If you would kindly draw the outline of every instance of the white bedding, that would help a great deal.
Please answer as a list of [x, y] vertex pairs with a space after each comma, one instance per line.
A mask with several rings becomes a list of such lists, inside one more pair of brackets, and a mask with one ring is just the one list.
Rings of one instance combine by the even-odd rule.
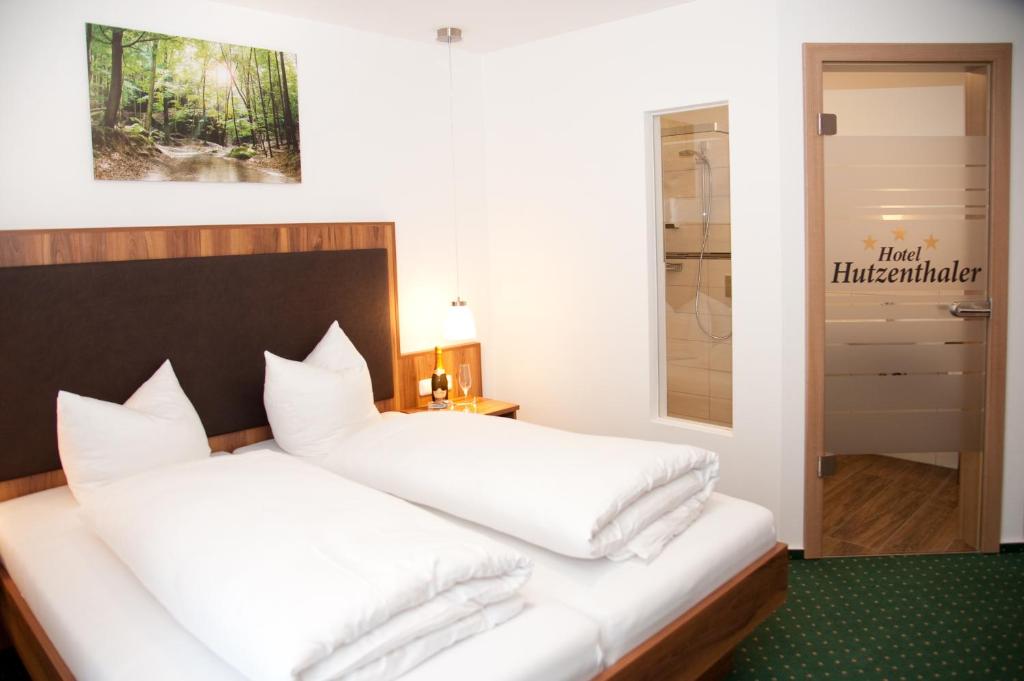
[[759, 505], [714, 492], [707, 502], [703, 511], [687, 530], [671, 542], [657, 559], [649, 563], [638, 561], [613, 562], [570, 558], [445, 514], [438, 515], [517, 549], [534, 560], [534, 572], [523, 593], [529, 598], [544, 601], [558, 601], [586, 615], [599, 625], [604, 662], [611, 665], [707, 596], [773, 547], [777, 541], [772, 512]]
[[[776, 542], [774, 520], [770, 511], [758, 505], [718, 493], [712, 493], [701, 514], [685, 532], [671, 542], [657, 559], [648, 564], [639, 561], [611, 562], [570, 558], [443, 513], [438, 515], [492, 537], [519, 550], [534, 561], [534, 573], [522, 593], [529, 599], [543, 602], [558, 601], [586, 615], [600, 626], [602, 651], [606, 665], [613, 663], [694, 605], [770, 549]], [[273, 439], [235, 450], [242, 453], [256, 449], [278, 449]]]
[[393, 679], [454, 642], [497, 625], [521, 611], [522, 600], [516, 593], [529, 577], [531, 565], [521, 554], [439, 520], [410, 505], [276, 453], [258, 451], [244, 456], [218, 457], [151, 470], [98, 487], [80, 502], [89, 525], [183, 627], [251, 680]]
[[447, 411], [376, 420], [353, 435], [316, 463], [351, 480], [495, 529], [557, 552], [578, 558], [653, 559], [698, 516], [718, 477], [718, 455], [696, 447], [659, 442], [578, 434], [518, 421]]
[[[61, 487], [0, 503], [0, 557], [26, 601], [78, 681], [245, 681], [243, 676], [181, 627], [98, 537], [82, 523], [78, 506], [67, 487]], [[455, 679], [479, 679], [483, 681], [585, 681], [600, 672], [596, 624], [559, 603], [528, 598], [524, 612], [493, 630], [468, 638], [437, 654], [402, 677], [402, 681], [451, 681]]]

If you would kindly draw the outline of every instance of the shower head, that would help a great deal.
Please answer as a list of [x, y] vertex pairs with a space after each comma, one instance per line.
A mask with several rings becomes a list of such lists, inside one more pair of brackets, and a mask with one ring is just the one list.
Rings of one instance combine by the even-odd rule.
[[705, 155], [705, 154], [700, 151], [692, 149], [688, 149], [679, 152], [679, 157], [688, 157], [693, 156], [697, 162], [709, 164], [709, 161]]

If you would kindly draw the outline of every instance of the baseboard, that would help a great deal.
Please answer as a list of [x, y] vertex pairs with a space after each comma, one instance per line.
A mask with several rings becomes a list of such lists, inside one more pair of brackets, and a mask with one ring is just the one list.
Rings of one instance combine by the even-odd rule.
[[[1024, 553], [1024, 542], [1005, 542], [1000, 544], [999, 554], [1005, 554]], [[789, 560], [804, 560], [804, 549], [790, 549], [787, 551]]]

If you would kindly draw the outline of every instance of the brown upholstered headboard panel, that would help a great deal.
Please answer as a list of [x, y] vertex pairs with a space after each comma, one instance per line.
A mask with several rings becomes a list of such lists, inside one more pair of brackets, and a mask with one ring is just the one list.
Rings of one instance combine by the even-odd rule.
[[[286, 239], [261, 254], [184, 257], [103, 258], [84, 263], [0, 268], [0, 481], [59, 469], [55, 430], [55, 397], [59, 388], [120, 403], [168, 357], [184, 388], [195, 405], [209, 436], [235, 432], [267, 424], [262, 404], [263, 349], [295, 360], [304, 357], [336, 318], [370, 365], [375, 399], [386, 404], [395, 396], [397, 339], [393, 284], [393, 227], [380, 225], [387, 233], [379, 247], [362, 247], [351, 238], [337, 250], [300, 250]], [[184, 236], [189, 230], [249, 230], [250, 235], [295, 227], [186, 228], [165, 238]], [[17, 259], [9, 248], [18, 233], [0, 233], [0, 258], [6, 265]], [[89, 234], [82, 230], [76, 236], [90, 240], [103, 238], [103, 231]], [[311, 225], [309, 229], [344, 228], [350, 225]], [[323, 239], [314, 244], [325, 249]]]

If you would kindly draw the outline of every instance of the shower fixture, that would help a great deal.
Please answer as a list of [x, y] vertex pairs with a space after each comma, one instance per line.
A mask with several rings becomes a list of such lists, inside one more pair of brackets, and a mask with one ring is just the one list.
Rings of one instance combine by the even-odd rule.
[[[711, 219], [712, 175], [711, 165], [706, 154], [707, 149], [706, 142], [701, 141], [696, 149], [689, 149], [678, 152], [680, 157], [694, 157], [695, 169], [699, 168], [698, 176], [699, 182], [699, 208], [701, 216], [702, 234], [700, 251], [697, 258], [698, 263], [694, 304], [694, 311], [698, 327], [706, 335], [713, 340], [724, 341], [731, 338], [732, 332], [720, 336], [715, 334], [705, 326], [701, 319], [700, 303], [702, 294], [703, 263], [707, 254], [707, 246], [709, 238]], [[713, 130], [718, 131], [716, 122]]]
[[[709, 162], [705, 154], [701, 151], [690, 149], [679, 152], [680, 157], [695, 157], [696, 161], [709, 166]], [[702, 148], [704, 146], [702, 142], [701, 144]]]

